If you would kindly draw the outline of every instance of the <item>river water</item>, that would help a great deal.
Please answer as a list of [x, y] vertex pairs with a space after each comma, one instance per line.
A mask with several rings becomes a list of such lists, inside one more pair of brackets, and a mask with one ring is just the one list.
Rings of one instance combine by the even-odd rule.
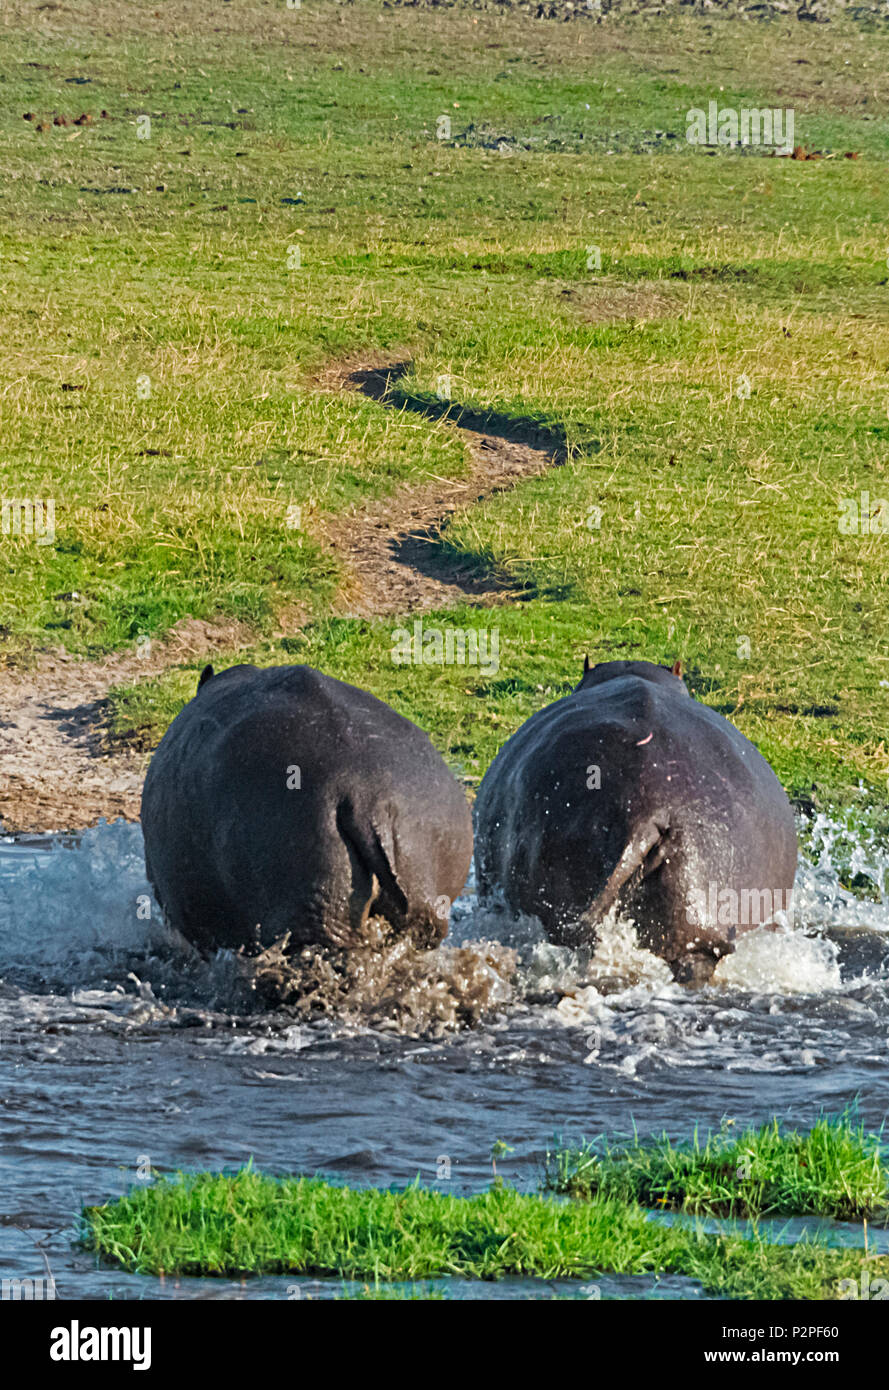
[[[531, 925], [481, 913], [470, 891], [455, 907], [449, 943], [432, 955], [388, 961], [382, 978], [367, 970], [338, 1015], [305, 1016], [287, 1005], [266, 1005], [240, 963], [226, 955], [201, 963], [163, 925], [144, 878], [139, 827], [119, 822], [65, 838], [0, 839], [0, 1278], [54, 1278], [57, 1297], [328, 1297], [349, 1287], [293, 1279], [160, 1281], [107, 1270], [72, 1245], [79, 1206], [118, 1196], [149, 1172], [240, 1167], [250, 1158], [265, 1171], [319, 1173], [353, 1185], [402, 1184], [415, 1178], [457, 1193], [479, 1189], [491, 1180], [491, 1146], [500, 1139], [513, 1150], [497, 1161], [498, 1174], [527, 1190], [538, 1186], [544, 1153], [553, 1140], [667, 1131], [676, 1140], [732, 1119], [740, 1125], [779, 1116], [801, 1126], [853, 1104], [868, 1128], [879, 1129], [889, 1111], [889, 852], [868, 835], [823, 816], [805, 827], [810, 856], [798, 874], [794, 929], [748, 936], [706, 990], [676, 986], [661, 963], [635, 947], [630, 926], [613, 923], [594, 956], [549, 947]], [[687, 1279], [600, 1279], [596, 1296], [698, 1298], [701, 1291]], [[480, 1290], [489, 1297], [591, 1296], [586, 1286], [506, 1281]], [[393, 1002], [392, 1016], [368, 1003], [376, 990]], [[480, 1295], [478, 1287], [451, 1283], [450, 1296]], [[859, 890], [856, 897], [841, 887], [839, 872]], [[837, 1228], [835, 1239], [857, 1239], [859, 1233]]]

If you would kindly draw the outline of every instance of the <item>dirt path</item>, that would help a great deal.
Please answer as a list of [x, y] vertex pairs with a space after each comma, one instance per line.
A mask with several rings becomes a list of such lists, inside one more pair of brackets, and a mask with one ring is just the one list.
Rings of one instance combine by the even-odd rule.
[[0, 670], [0, 821], [5, 831], [78, 830], [105, 818], [137, 819], [146, 757], [134, 751], [109, 750], [105, 745], [104, 722], [109, 687], [149, 677], [178, 663], [247, 644], [248, 630], [232, 623], [215, 624], [186, 618], [148, 648], [113, 653], [99, 662], [82, 662], [61, 651], [42, 653], [31, 668]]
[[341, 366], [321, 380], [322, 389], [356, 389], [376, 400], [434, 418], [447, 418], [469, 443], [471, 466], [468, 476], [454, 481], [441, 480], [401, 490], [396, 496], [378, 500], [356, 514], [331, 519], [326, 526], [327, 540], [339, 556], [347, 575], [341, 596], [342, 612], [364, 617], [413, 614], [467, 601], [488, 606], [515, 597], [516, 590], [506, 577], [451, 558], [441, 543], [442, 533], [454, 512], [509, 488], [522, 479], [545, 471], [563, 458], [562, 441], [540, 438], [540, 433], [500, 416], [478, 417], [446, 402], [436, 406], [394, 397], [392, 393], [411, 365], [403, 361], [368, 367]]
[[[0, 826], [5, 833], [83, 829], [104, 817], [137, 820], [146, 755], [107, 746], [105, 731], [108, 688], [145, 679], [179, 663], [248, 647], [254, 635], [240, 625], [185, 619], [149, 648], [114, 653], [98, 662], [82, 662], [60, 651], [42, 652], [30, 668], [0, 668]], [[489, 605], [516, 597], [516, 591], [503, 577], [452, 561], [441, 543], [441, 533], [454, 511], [490, 496], [563, 460], [562, 441], [496, 416], [475, 417], [443, 402], [440, 407], [391, 397], [410, 364], [404, 362], [346, 363], [330, 368], [317, 383], [319, 390], [358, 390], [384, 403], [452, 420], [471, 445], [471, 472], [460, 480], [435, 480], [374, 502], [359, 512], [327, 520], [323, 536], [341, 560], [346, 576], [337, 608], [344, 614], [367, 617], [410, 614], [467, 602]]]

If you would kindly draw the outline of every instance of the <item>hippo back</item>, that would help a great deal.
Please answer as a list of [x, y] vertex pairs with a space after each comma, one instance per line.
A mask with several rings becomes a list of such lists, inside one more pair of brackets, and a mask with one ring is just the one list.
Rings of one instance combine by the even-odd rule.
[[615, 902], [633, 913], [644, 939], [670, 958], [694, 949], [732, 946], [689, 920], [689, 900], [713, 881], [724, 891], [791, 890], [796, 863], [796, 840], [792, 811], [780, 783], [759, 751], [728, 721], [690, 697], [682, 681], [654, 666], [655, 679], [615, 662], [593, 671], [572, 694], [535, 714], [502, 748], [479, 788], [476, 810], [476, 854], [480, 894], [501, 894], [512, 909], [539, 917], [554, 940], [574, 941]]
[[437, 928], [438, 938], [446, 932], [447, 908], [463, 886], [471, 853], [471, 820], [463, 791], [424, 732], [373, 695], [304, 666], [264, 668], [237, 666], [206, 680], [169, 728], [152, 761], [143, 792], [142, 818], [149, 878], [171, 921], [200, 946], [267, 944], [289, 931], [294, 944], [319, 940], [345, 945], [356, 922], [373, 909], [404, 929]]

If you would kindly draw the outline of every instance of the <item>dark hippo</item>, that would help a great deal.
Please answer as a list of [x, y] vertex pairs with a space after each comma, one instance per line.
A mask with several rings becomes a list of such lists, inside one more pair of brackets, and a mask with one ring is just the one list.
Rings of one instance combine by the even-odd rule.
[[791, 911], [798, 848], [792, 809], [778, 780], [756, 748], [730, 722], [692, 698], [678, 671], [645, 662], [613, 661], [590, 668], [586, 660], [582, 680], [571, 694], [535, 714], [505, 743], [483, 779], [477, 798], [476, 857], [480, 897], [502, 896], [510, 910], [538, 917], [552, 941], [565, 945], [592, 943], [601, 920], [615, 905], [634, 920], [641, 944], [666, 959], [678, 981], [703, 983], [744, 930], [773, 921], [776, 910]]
[[217, 675], [207, 666], [194, 697], [172, 723], [154, 755], [145, 782], [141, 808], [147, 875], [170, 922], [200, 949], [266, 947], [290, 932], [290, 950], [311, 943], [348, 946], [371, 914], [379, 914], [422, 946], [433, 946], [447, 934], [450, 904], [464, 886], [472, 854], [471, 816], [464, 793], [425, 733], [372, 695], [304, 666], [266, 668], [240, 664]]

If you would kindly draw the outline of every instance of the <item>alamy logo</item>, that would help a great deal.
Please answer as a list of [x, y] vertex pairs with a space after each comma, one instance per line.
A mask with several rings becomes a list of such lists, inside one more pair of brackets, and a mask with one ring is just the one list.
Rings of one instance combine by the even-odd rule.
[[861, 535], [881, 535], [889, 533], [889, 501], [882, 498], [871, 499], [869, 491], [861, 491], [859, 498], [843, 498], [840, 502], [840, 515], [838, 521], [838, 529], [841, 534]]
[[51, 1330], [50, 1358], [55, 1361], [130, 1361], [133, 1369], [137, 1371], [150, 1369], [151, 1363], [151, 1327], [106, 1327], [80, 1326], [79, 1320], [72, 1320], [68, 1327], [58, 1326]]
[[421, 620], [416, 620], [412, 632], [404, 627], [393, 631], [391, 658], [394, 664], [477, 665], [486, 674], [495, 674], [499, 669], [499, 629], [486, 630], [425, 628]]
[[794, 911], [792, 889], [743, 889], [739, 892], [732, 888], [720, 888], [717, 882], [710, 880], [706, 894], [703, 889], [693, 890], [686, 906], [686, 917], [689, 924], [700, 926], [749, 926], [764, 925], [774, 922], [779, 914], [785, 924], [792, 927]]
[[7, 1301], [35, 1301], [54, 1300], [56, 1296], [56, 1290], [54, 1281], [52, 1277], [20, 1278], [3, 1278], [0, 1282], [0, 1299]]
[[860, 1282], [850, 1278], [845, 1278], [839, 1281], [839, 1292], [838, 1296], [840, 1301], [859, 1300], [873, 1301], [889, 1299], [889, 1282], [884, 1278], [872, 1278], [869, 1270], [865, 1269], [861, 1275]]
[[687, 126], [686, 137], [689, 144], [715, 146], [759, 145], [774, 146], [782, 153], [789, 154], [793, 152], [795, 115], [793, 109], [764, 108], [720, 108], [717, 101], [710, 100], [707, 112], [694, 107], [686, 113]]
[[0, 530], [4, 536], [35, 536], [37, 545], [52, 545], [55, 539], [55, 500], [51, 498], [47, 500], [26, 498], [11, 499], [3, 497], [0, 501]]

